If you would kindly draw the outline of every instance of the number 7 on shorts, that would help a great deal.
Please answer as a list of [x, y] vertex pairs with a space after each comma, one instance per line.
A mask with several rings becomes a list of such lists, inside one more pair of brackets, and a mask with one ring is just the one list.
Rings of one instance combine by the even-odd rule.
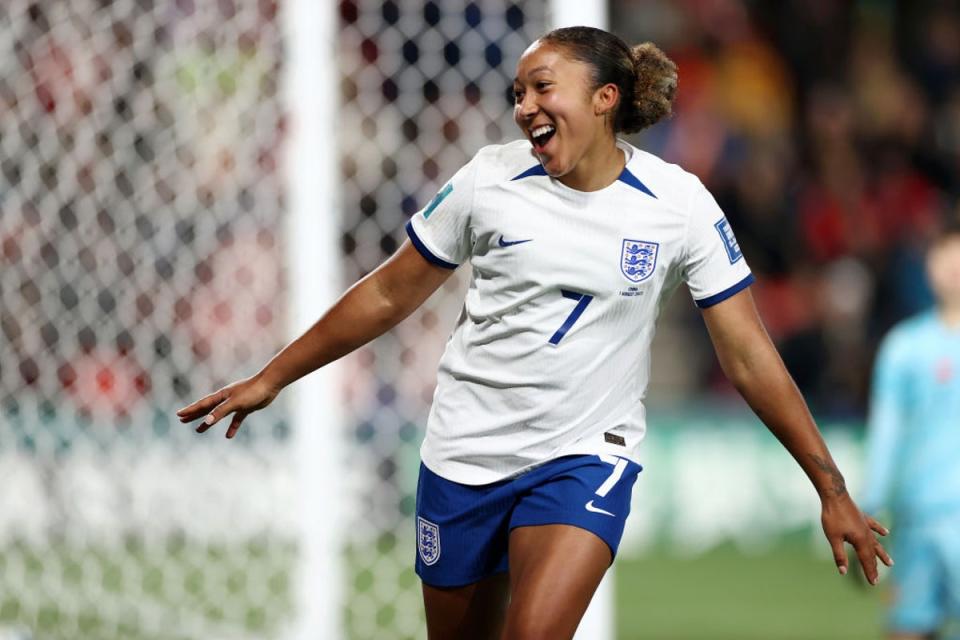
[[603, 462], [613, 465], [613, 469], [610, 476], [602, 483], [594, 493], [601, 497], [605, 497], [609, 492], [621, 478], [626, 468], [628, 463], [626, 459], [617, 456], [606, 454], [597, 455]]

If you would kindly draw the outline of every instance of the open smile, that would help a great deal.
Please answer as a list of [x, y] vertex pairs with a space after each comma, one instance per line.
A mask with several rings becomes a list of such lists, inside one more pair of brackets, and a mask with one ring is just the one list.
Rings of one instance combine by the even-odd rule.
[[554, 136], [556, 132], [556, 128], [553, 125], [545, 124], [536, 127], [530, 130], [530, 136], [536, 153], [542, 153], [546, 148], [548, 143]]

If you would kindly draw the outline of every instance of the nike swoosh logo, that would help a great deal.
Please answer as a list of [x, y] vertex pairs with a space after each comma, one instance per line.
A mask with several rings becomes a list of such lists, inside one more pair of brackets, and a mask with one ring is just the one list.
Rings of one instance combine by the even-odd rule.
[[500, 247], [507, 247], [528, 242], [532, 241], [532, 239], [521, 240], [515, 241], [505, 241], [503, 236], [501, 235], [498, 243]]
[[586, 503], [585, 507], [587, 511], [607, 515], [612, 517], [616, 517], [615, 514], [597, 507], [593, 506], [593, 500], [591, 500]]

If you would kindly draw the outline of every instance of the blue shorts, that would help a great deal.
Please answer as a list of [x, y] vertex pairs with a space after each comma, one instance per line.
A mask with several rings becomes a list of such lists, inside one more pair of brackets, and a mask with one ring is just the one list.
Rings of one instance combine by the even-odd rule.
[[960, 516], [950, 516], [928, 525], [904, 527], [893, 531], [892, 550], [896, 563], [891, 572], [893, 586], [892, 601], [889, 611], [888, 625], [891, 630], [924, 634], [939, 630], [945, 623], [952, 622], [954, 626], [960, 617], [960, 544], [957, 534], [960, 529]]
[[629, 511], [632, 488], [642, 467], [637, 463], [615, 456], [577, 455], [558, 458], [515, 477], [484, 485], [464, 485], [449, 481], [437, 475], [421, 464], [416, 499], [417, 553], [416, 572], [426, 584], [441, 587], [463, 586], [508, 570], [508, 539], [510, 531], [516, 527], [552, 524], [567, 524], [588, 530], [604, 540], [615, 557]]

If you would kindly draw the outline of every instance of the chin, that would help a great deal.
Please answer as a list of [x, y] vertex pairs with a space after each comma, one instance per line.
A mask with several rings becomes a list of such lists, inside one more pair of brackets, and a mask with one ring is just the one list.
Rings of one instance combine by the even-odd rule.
[[546, 162], [541, 159], [541, 164], [549, 176], [553, 178], [558, 178], [567, 174], [571, 169], [560, 164], [553, 159], [546, 161]]

